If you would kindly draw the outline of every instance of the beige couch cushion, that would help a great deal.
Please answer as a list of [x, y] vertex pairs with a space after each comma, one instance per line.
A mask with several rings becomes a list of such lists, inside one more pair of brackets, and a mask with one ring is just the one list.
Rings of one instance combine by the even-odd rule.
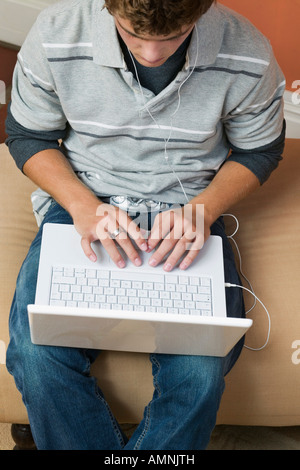
[[[251, 281], [256, 294], [263, 302], [270, 312], [272, 325], [269, 344], [263, 351], [255, 352], [244, 349], [241, 359], [228, 377], [226, 390], [219, 415], [219, 422], [237, 424], [260, 425], [300, 425], [300, 366], [293, 363], [292, 356], [295, 351], [292, 347], [293, 342], [300, 339], [299, 292], [300, 266], [300, 140], [287, 140], [284, 159], [280, 164], [279, 169], [273, 173], [269, 181], [245, 201], [231, 210], [240, 220], [240, 229], [236, 238], [242, 255], [244, 272]], [[258, 305], [249, 316], [254, 319], [254, 326], [247, 335], [246, 344], [257, 348], [265, 342], [267, 327], [267, 320], [263, 309]], [[247, 305], [252, 305], [252, 300], [247, 296]]]
[[[270, 341], [266, 349], [260, 352], [255, 352], [244, 349], [241, 358], [226, 380], [226, 388], [217, 423], [255, 425], [300, 425], [300, 419], [300, 365], [292, 363], [293, 342], [300, 339], [300, 323], [298, 311], [299, 295], [298, 291], [300, 243], [300, 187], [299, 183], [300, 165], [300, 141], [290, 140], [287, 144], [284, 161], [266, 184], [244, 202], [231, 210], [240, 220], [240, 228], [236, 237], [242, 254], [244, 271], [251, 281], [258, 297], [265, 303], [271, 314], [272, 326]], [[4, 145], [0, 145], [1, 176], [0, 187], [0, 244], [1, 254], [0, 277], [0, 362], [4, 362], [3, 351], [8, 343], [8, 314], [19, 268], [37, 229], [31, 207], [29, 196], [34, 187], [16, 168]], [[112, 408], [120, 422], [138, 422], [141, 418], [144, 406], [152, 396], [152, 380], [150, 364], [146, 355], [130, 353], [103, 352], [93, 366], [93, 370]], [[0, 364], [0, 422], [27, 422], [26, 410], [10, 376], [5, 369], [5, 364]], [[263, 309], [259, 306], [250, 314], [254, 321], [254, 326], [247, 336], [246, 343], [256, 348], [264, 343], [268, 326]], [[228, 233], [233, 230], [234, 224], [228, 219]], [[247, 306], [253, 302], [246, 296]]]
[[[1, 164], [0, 181], [0, 300], [0, 335], [1, 345], [7, 347], [9, 339], [8, 332], [8, 315], [14, 291], [16, 279], [23, 260], [37, 229], [31, 206], [29, 195], [34, 187], [32, 183], [18, 170], [5, 145], [0, 144], [0, 160]], [[13, 378], [9, 375], [3, 362], [5, 358], [1, 357], [0, 362], [0, 422], [23, 422], [27, 420], [27, 415], [19, 394], [15, 387]]]

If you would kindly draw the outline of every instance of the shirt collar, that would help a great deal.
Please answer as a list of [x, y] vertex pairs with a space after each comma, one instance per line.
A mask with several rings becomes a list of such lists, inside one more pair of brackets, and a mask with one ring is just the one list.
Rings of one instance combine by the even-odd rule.
[[[207, 12], [196, 23], [197, 33], [194, 29], [188, 52], [189, 60], [186, 65], [187, 67], [200, 66], [205, 66], [214, 63], [221, 48], [224, 31], [224, 21], [220, 11], [217, 5], [213, 4]], [[103, 9], [103, 2], [97, 0], [94, 4], [93, 21], [93, 58], [94, 62], [100, 65], [117, 68], [125, 68], [125, 62], [119, 42], [113, 17], [109, 14], [106, 8]], [[197, 52], [197, 40], [198, 42], [198, 55]]]
[[[195, 27], [197, 31], [194, 30], [190, 45], [188, 50], [189, 58], [188, 67], [198, 66], [206, 66], [214, 63], [221, 48], [224, 34], [224, 19], [217, 5], [213, 4], [210, 8], [198, 21]], [[197, 41], [198, 43], [198, 53], [197, 50]]]
[[94, 2], [92, 39], [93, 43], [93, 58], [94, 62], [100, 65], [117, 68], [124, 68], [125, 66], [124, 59], [118, 39], [114, 20], [105, 7], [103, 10], [103, 2], [99, 1]]

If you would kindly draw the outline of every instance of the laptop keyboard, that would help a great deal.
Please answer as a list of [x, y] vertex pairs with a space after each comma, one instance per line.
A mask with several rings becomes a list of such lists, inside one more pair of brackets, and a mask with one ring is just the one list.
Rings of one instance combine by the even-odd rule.
[[113, 271], [65, 266], [53, 266], [50, 299], [50, 305], [89, 308], [101, 308], [115, 310], [127, 310], [143, 312], [153, 312], [190, 315], [212, 316], [211, 281], [210, 277], [200, 278], [195, 276], [168, 274], [153, 274], [135, 271], [131, 272], [124, 270]]

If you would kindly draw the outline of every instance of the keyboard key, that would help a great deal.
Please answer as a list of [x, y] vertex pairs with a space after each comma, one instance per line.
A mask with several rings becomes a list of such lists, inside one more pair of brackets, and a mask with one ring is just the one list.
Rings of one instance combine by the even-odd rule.
[[165, 275], [165, 283], [168, 284], [177, 284], [178, 280], [177, 276], [173, 275]]
[[175, 291], [176, 290], [178, 292], [179, 292], [183, 293], [187, 291], [187, 286], [184, 284], [177, 284], [176, 287]]
[[180, 274], [179, 279], [179, 284], [183, 285], [187, 285], [189, 284], [189, 280], [188, 276], [181, 276]]
[[143, 289], [149, 290], [153, 290], [153, 286], [154, 287], [152, 282], [143, 282]]
[[181, 296], [179, 292], [171, 292], [171, 299], [174, 300], [180, 300], [181, 298]]
[[51, 294], [51, 300], [60, 300], [61, 298], [61, 293], [59, 292], [54, 292], [52, 293]]
[[70, 285], [66, 284], [61, 284], [59, 288], [59, 291], [62, 292], [69, 292], [70, 288]]
[[94, 269], [87, 269], [86, 272], [86, 277], [89, 278], [96, 278], [96, 270]]
[[82, 291], [84, 294], [88, 294], [92, 293], [92, 287], [90, 286], [85, 285], [87, 286], [82, 286]]
[[66, 293], [62, 293], [61, 300], [63, 300], [67, 301], [72, 300], [72, 293], [68, 292]]
[[53, 306], [65, 306], [65, 301], [59, 300], [52, 300], [51, 298], [50, 303], [50, 305]]
[[154, 299], [152, 298], [158, 299], [159, 297], [159, 295], [160, 291], [154, 290], [153, 291], [149, 291], [148, 294], [150, 299], [151, 298]]
[[160, 298], [163, 299], [170, 299], [170, 293], [166, 291], [161, 291], [160, 294]]
[[166, 291], [171, 292], [175, 292], [176, 288], [175, 284], [166, 284]]
[[212, 316], [212, 314], [211, 310], [201, 310], [201, 314], [204, 316]]
[[176, 308], [173, 307], [169, 308], [168, 309], [168, 313], [174, 314], [178, 314], [179, 312], [180, 311]]
[[74, 293], [73, 298], [73, 300], [78, 301], [82, 301], [83, 299], [83, 294], [81, 293]]
[[94, 294], [90, 293], [86, 293], [88, 294], [84, 294], [84, 301], [93, 302], [94, 302], [95, 298]]
[[89, 308], [93, 308], [98, 309], [100, 305], [99, 303], [95, 302], [89, 302]]
[[[142, 281], [132, 281], [132, 288], [138, 289], [142, 289]], [[113, 279], [112, 282], [114, 282]]]
[[197, 293], [197, 287], [199, 286], [193, 285], [188, 285], [187, 288], [187, 292], [190, 293]]
[[155, 291], [159, 291], [164, 290], [164, 283], [160, 283], [156, 282], [155, 281], [154, 286]]
[[71, 285], [70, 291], [72, 292], [70, 293], [76, 293], [81, 292], [81, 286], [76, 284], [77, 285]]
[[100, 279], [109, 279], [110, 277], [110, 272], [105, 270], [97, 270], [97, 278]]
[[211, 298], [210, 295], [202, 294], [193, 294], [193, 300], [197, 301], [206, 302], [211, 302]]
[[138, 297], [143, 298], [148, 297], [148, 291], [146, 290], [142, 289], [138, 291]]
[[130, 288], [132, 287], [131, 283], [132, 282], [128, 280], [124, 280], [122, 281], [121, 282], [121, 287], [126, 288]]
[[68, 276], [73, 277], [74, 275], [74, 268], [66, 267], [68, 268], [64, 268], [64, 272], [63, 270], [64, 276], [70, 277]]
[[126, 295], [129, 297], [136, 297], [137, 295], [137, 291], [138, 290], [134, 289], [130, 288], [132, 289], [127, 289], [126, 291]]
[[211, 304], [207, 302], [196, 302], [196, 308], [202, 310], [207, 310], [207, 311], [211, 310]]

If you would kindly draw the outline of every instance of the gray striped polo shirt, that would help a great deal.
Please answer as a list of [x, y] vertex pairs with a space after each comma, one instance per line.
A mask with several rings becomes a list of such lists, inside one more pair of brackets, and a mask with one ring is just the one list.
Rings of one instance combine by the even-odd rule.
[[[66, 130], [62, 149], [80, 178], [99, 196], [123, 195], [172, 203], [185, 203], [186, 199], [178, 182], [179, 178], [189, 199], [205, 189], [227, 157], [231, 147], [247, 151], [268, 145], [281, 135], [283, 123], [283, 96], [285, 81], [268, 41], [254, 26], [241, 16], [219, 4], [213, 5], [196, 24], [187, 53], [185, 65], [170, 84], [157, 95], [145, 88], [141, 91], [137, 82], [127, 67], [117, 36], [114, 20], [103, 6], [102, 0], [62, 0], [41, 13], [20, 51], [14, 75], [11, 110], [13, 117], [25, 128], [40, 131]], [[39, 190], [34, 197], [36, 206], [45, 194]], [[168, 163], [165, 158], [167, 146]]]

